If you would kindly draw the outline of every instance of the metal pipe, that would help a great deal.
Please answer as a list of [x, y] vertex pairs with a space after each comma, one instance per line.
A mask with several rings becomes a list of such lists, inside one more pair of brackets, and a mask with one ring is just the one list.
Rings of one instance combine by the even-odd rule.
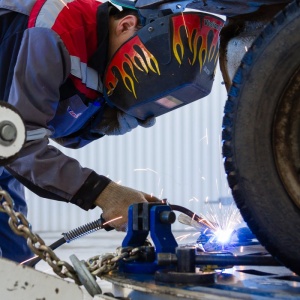
[[[195, 266], [210, 265], [226, 266], [230, 265], [242, 265], [265, 266], [281, 266], [283, 265], [271, 256], [260, 256], [254, 255], [236, 256], [225, 254], [226, 255], [220, 254], [205, 254], [203, 255], [196, 255], [195, 260]], [[177, 264], [178, 260], [175, 254], [169, 253], [157, 253], [157, 261], [158, 265], [164, 265]]]

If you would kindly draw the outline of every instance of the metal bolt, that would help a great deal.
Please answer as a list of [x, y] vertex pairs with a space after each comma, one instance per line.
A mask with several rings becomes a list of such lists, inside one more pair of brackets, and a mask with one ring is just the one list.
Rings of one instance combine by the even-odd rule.
[[194, 273], [195, 271], [195, 256], [196, 258], [195, 249], [193, 248], [178, 248], [180, 247], [176, 248], [176, 254], [178, 259], [177, 266], [177, 270], [178, 272], [187, 273]]
[[1, 139], [6, 142], [11, 142], [11, 143], [15, 141], [17, 135], [17, 131], [15, 125], [12, 123], [8, 121], [5, 121], [0, 123], [0, 139]]
[[172, 211], [162, 211], [160, 214], [160, 221], [165, 224], [173, 224], [175, 222], [176, 218], [176, 216], [174, 212]]

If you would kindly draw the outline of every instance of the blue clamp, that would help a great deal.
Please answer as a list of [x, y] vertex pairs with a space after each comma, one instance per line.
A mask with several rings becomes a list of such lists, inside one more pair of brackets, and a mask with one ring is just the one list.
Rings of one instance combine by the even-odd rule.
[[119, 270], [124, 272], [133, 273], [153, 273], [160, 269], [165, 268], [157, 264], [157, 253], [175, 253], [176, 249], [178, 245], [171, 231], [171, 224], [175, 222], [176, 218], [175, 214], [168, 205], [161, 203], [138, 203], [130, 206], [128, 210], [128, 231], [122, 243], [122, 247], [132, 247], [134, 248], [144, 246], [149, 233], [154, 244], [154, 254], [153, 259], [139, 259], [135, 261], [122, 261], [119, 265]]

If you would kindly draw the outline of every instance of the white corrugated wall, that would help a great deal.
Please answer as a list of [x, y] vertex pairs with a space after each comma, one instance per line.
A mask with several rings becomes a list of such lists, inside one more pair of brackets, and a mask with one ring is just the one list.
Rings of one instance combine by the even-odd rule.
[[[198, 214], [206, 214], [207, 206], [204, 201], [216, 201], [221, 197], [230, 197], [227, 183], [223, 168], [221, 152], [221, 125], [226, 94], [225, 87], [221, 84], [222, 79], [219, 71], [217, 73], [212, 92], [209, 96], [157, 118], [156, 126], [148, 129], [139, 128], [126, 135], [117, 137], [105, 137], [80, 150], [72, 150], [60, 148], [64, 153], [75, 158], [80, 161], [81, 165], [94, 169], [95, 171], [123, 184], [168, 199], [170, 203], [184, 205]], [[99, 208], [86, 212], [71, 204], [62, 203], [46, 199], [42, 199], [27, 191], [29, 210], [28, 218], [36, 231], [66, 231], [73, 228], [98, 218], [101, 212]], [[173, 229], [182, 229], [182, 225], [177, 222]]]

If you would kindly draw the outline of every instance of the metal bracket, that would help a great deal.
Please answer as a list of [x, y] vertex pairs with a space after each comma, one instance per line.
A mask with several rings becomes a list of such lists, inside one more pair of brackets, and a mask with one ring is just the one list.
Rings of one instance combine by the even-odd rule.
[[87, 267], [86, 266], [84, 261], [80, 261], [74, 254], [70, 256], [70, 259], [78, 275], [78, 277], [80, 281], [84, 286], [91, 296], [94, 296], [98, 294], [102, 294], [102, 291], [100, 287], [97, 283], [95, 279], [89, 271]]
[[[176, 216], [169, 206], [161, 203], [156, 204], [152, 203], [138, 203], [130, 206], [128, 212], [128, 231], [122, 243], [122, 247], [139, 247], [145, 244], [149, 232], [155, 247], [155, 256], [159, 253], [175, 253], [175, 250], [178, 245], [171, 231], [171, 224], [175, 222]], [[120, 270], [131, 273], [152, 273], [163, 267], [157, 265], [155, 258], [153, 261], [148, 262], [144, 261], [122, 262], [120, 264]]]

